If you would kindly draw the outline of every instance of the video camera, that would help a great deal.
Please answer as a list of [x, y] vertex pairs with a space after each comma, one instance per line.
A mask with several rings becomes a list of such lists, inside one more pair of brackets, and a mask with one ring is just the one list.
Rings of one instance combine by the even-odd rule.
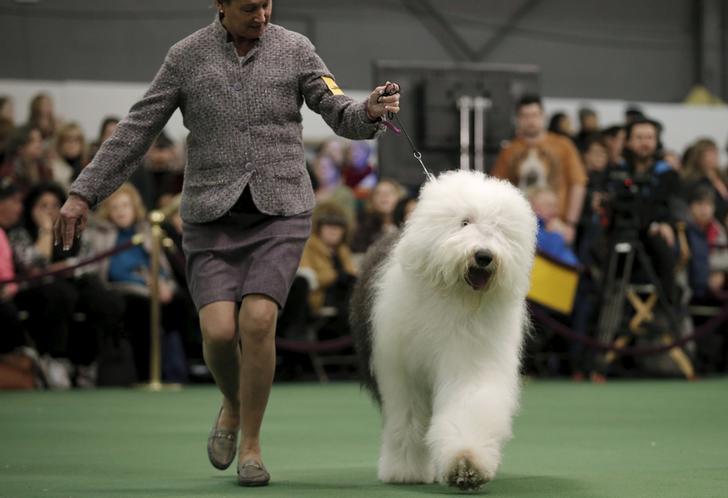
[[645, 192], [651, 183], [651, 178], [650, 174], [636, 175], [625, 169], [616, 168], [609, 171], [605, 183], [605, 195], [602, 201], [602, 207], [607, 216], [607, 228], [609, 233], [625, 236], [632, 235], [637, 236], [638, 232], [647, 228], [652, 221], [649, 206], [649, 199], [645, 198]]

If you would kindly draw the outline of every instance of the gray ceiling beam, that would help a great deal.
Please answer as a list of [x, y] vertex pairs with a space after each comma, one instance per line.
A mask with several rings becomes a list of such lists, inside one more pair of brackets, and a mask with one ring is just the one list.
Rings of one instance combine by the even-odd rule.
[[483, 61], [497, 48], [523, 18], [535, 7], [540, 3], [540, 0], [525, 0], [514, 10], [503, 25], [499, 27], [487, 42], [474, 54], [477, 61]]
[[430, 33], [451, 56], [455, 61], [465, 61], [472, 62], [477, 60], [474, 52], [464, 39], [460, 36], [450, 23], [432, 6], [429, 0], [401, 0], [403, 7], [418, 19]]

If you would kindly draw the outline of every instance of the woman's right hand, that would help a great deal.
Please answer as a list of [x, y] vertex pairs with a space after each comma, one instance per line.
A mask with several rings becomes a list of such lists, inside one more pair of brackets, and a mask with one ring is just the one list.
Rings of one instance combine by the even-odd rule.
[[88, 217], [89, 206], [86, 200], [79, 196], [71, 193], [60, 211], [60, 214], [55, 223], [54, 230], [54, 239], [56, 245], [62, 243], [63, 250], [67, 251], [71, 249], [75, 237], [79, 237], [86, 226]]

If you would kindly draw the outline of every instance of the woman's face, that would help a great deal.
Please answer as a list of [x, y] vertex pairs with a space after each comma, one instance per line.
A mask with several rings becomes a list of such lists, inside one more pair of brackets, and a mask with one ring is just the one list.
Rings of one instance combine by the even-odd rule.
[[112, 197], [109, 202], [109, 213], [110, 221], [120, 229], [125, 229], [134, 225], [136, 221], [134, 206], [131, 197], [127, 194], [122, 192]]
[[38, 112], [40, 116], [47, 117], [53, 117], [53, 101], [49, 96], [45, 96], [38, 100]]
[[251, 40], [260, 38], [270, 20], [272, 11], [272, 0], [232, 0], [227, 3], [219, 0], [218, 5], [224, 14], [224, 18], [223, 23], [230, 33], [234, 36]]
[[45, 192], [39, 196], [37, 200], [34, 204], [31, 211], [32, 219], [36, 226], [41, 227], [48, 228], [49, 221], [55, 220], [59, 214], [61, 206], [61, 200], [54, 194], [50, 192]]
[[26, 144], [21, 147], [19, 154], [23, 160], [30, 161], [36, 161], [42, 159], [44, 153], [42, 135], [38, 129], [34, 129], [30, 131]]
[[345, 233], [344, 228], [339, 225], [331, 224], [322, 224], [319, 230], [319, 238], [323, 241], [325, 245], [331, 248], [335, 248], [339, 246], [343, 241], [344, 233]]
[[82, 155], [84, 143], [83, 137], [80, 133], [72, 132], [63, 137], [59, 145], [59, 152], [62, 157], [69, 159], [77, 159]]
[[711, 147], [703, 151], [702, 156], [700, 162], [700, 167], [703, 172], [715, 171], [719, 168], [719, 158], [718, 149], [715, 147]]
[[399, 194], [397, 188], [392, 184], [388, 182], [380, 182], [373, 191], [371, 201], [373, 210], [378, 213], [383, 214], [391, 214], [394, 210], [399, 199]]
[[14, 116], [14, 109], [13, 100], [7, 99], [0, 108], [0, 117], [8, 120], [14, 122], [15, 117]]

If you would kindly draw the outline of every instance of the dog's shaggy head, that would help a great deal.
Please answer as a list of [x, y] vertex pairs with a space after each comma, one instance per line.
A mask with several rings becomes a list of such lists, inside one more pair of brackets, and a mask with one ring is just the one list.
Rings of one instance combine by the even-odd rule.
[[514, 298], [524, 298], [529, 288], [531, 269], [534, 257], [537, 223], [530, 205], [521, 193], [508, 182], [492, 178], [477, 172], [461, 171], [449, 171], [425, 184], [421, 191], [418, 204], [407, 223], [395, 251], [395, 257], [409, 275], [426, 280], [425, 284], [450, 291], [486, 294], [494, 291], [505, 293]]

